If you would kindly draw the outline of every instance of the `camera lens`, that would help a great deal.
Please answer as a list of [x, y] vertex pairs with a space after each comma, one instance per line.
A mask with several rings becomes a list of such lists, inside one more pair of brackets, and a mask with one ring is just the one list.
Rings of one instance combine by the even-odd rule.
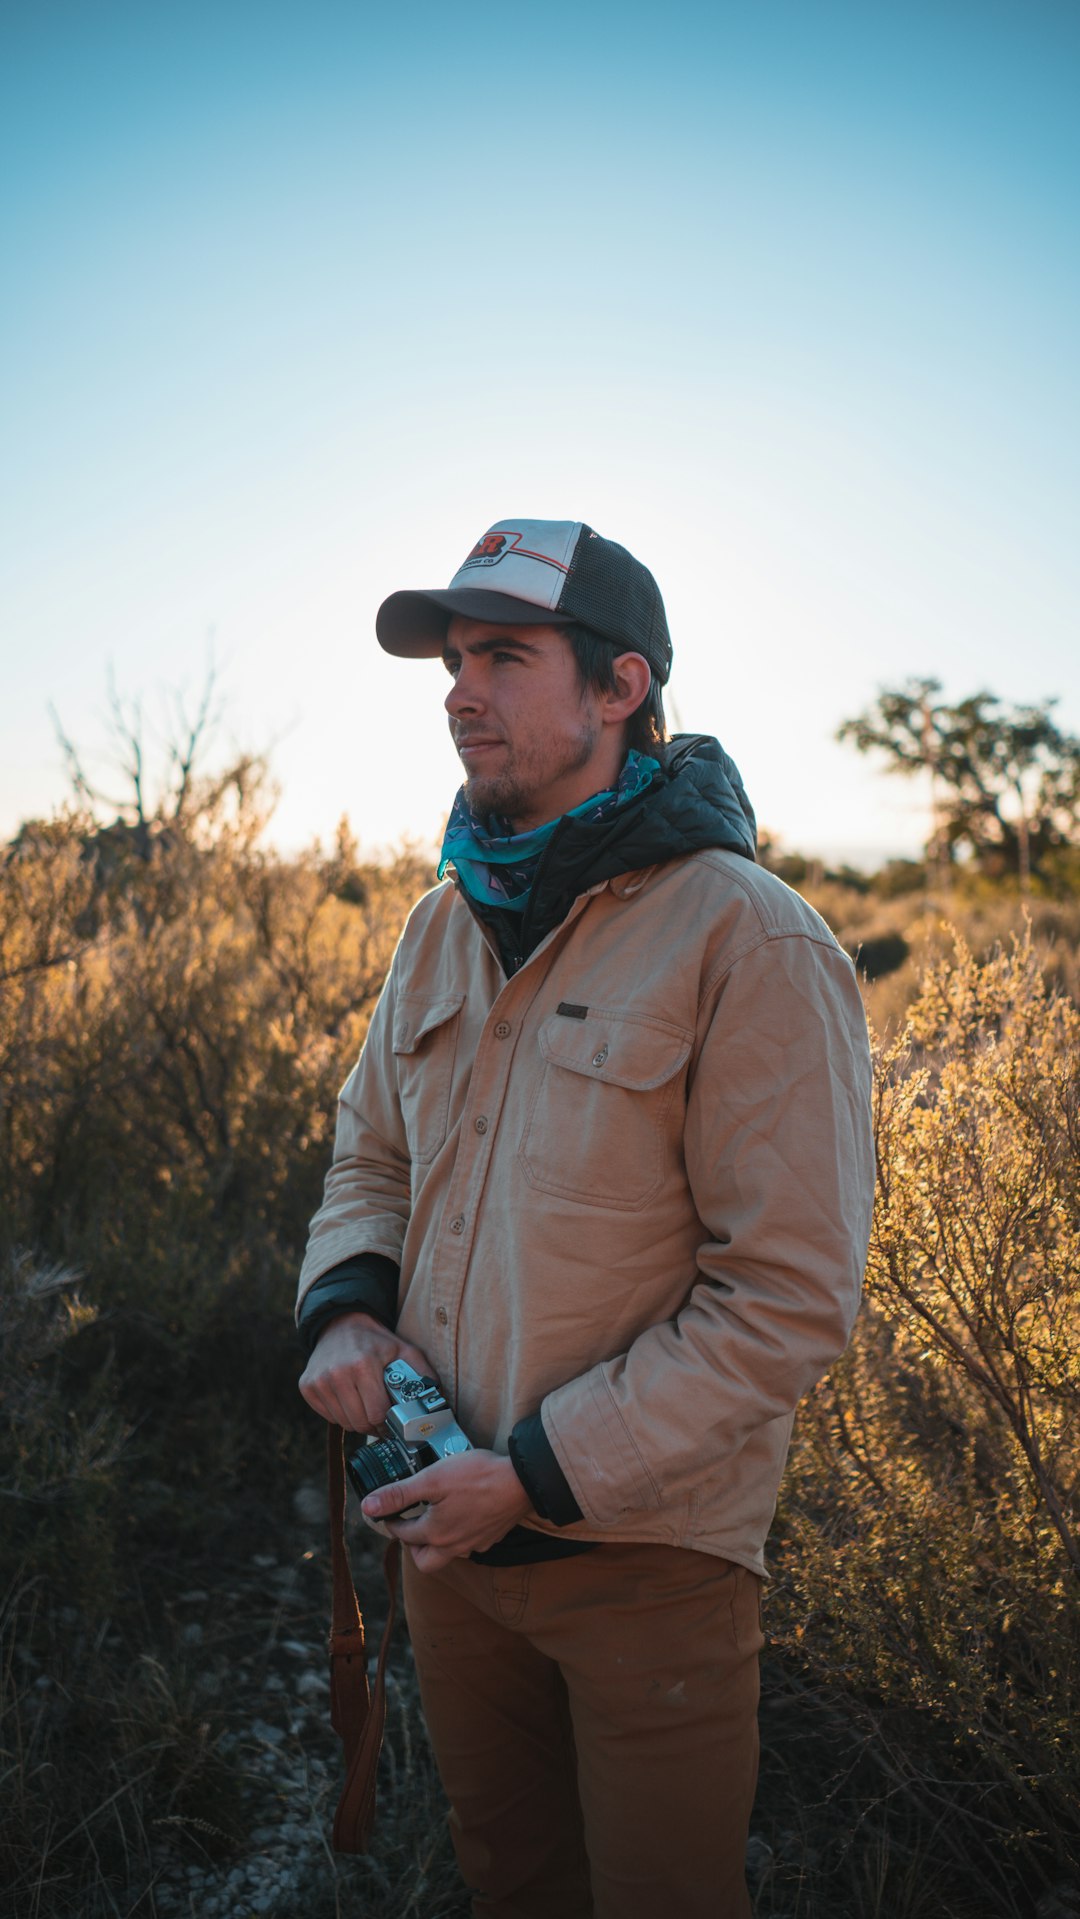
[[346, 1462], [350, 1477], [360, 1498], [387, 1485], [408, 1479], [413, 1475], [396, 1447], [383, 1440], [377, 1440], [359, 1448]]

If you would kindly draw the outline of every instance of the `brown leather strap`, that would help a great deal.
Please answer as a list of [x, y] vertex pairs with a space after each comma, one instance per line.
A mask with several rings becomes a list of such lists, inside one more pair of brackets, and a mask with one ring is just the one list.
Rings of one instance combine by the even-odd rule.
[[389, 1595], [389, 1610], [379, 1652], [373, 1688], [368, 1684], [364, 1628], [345, 1544], [344, 1431], [331, 1424], [328, 1428], [328, 1469], [333, 1593], [330, 1643], [331, 1721], [343, 1744], [347, 1773], [333, 1823], [333, 1849], [343, 1853], [362, 1853], [368, 1850], [375, 1812], [375, 1783], [385, 1721], [385, 1673], [391, 1635], [395, 1619], [400, 1550], [396, 1540], [389, 1543], [383, 1564]]

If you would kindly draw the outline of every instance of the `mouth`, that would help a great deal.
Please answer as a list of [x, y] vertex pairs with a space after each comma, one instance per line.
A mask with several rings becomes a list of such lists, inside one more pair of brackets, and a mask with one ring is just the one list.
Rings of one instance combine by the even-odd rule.
[[469, 739], [456, 742], [456, 749], [461, 759], [467, 762], [484, 754], [497, 749], [502, 744], [499, 740], [481, 739]]

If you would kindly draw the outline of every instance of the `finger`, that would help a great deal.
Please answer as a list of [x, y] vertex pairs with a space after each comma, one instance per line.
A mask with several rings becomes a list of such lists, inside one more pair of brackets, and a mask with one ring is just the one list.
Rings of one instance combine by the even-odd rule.
[[381, 1488], [365, 1497], [362, 1502], [361, 1509], [365, 1519], [387, 1522], [400, 1523], [403, 1510], [415, 1506], [418, 1502], [410, 1484], [405, 1488], [395, 1485]]
[[419, 1373], [434, 1378], [438, 1378], [436, 1370], [428, 1356], [420, 1349], [408, 1342], [403, 1342], [400, 1348], [399, 1355]]
[[415, 1545], [417, 1538], [417, 1529], [428, 1516], [426, 1507], [423, 1511], [396, 1516], [379, 1522], [382, 1529], [391, 1536], [411, 1546]]
[[340, 1424], [337, 1408], [327, 1396], [322, 1383], [318, 1381], [306, 1383], [302, 1380], [300, 1384], [301, 1394], [308, 1406], [318, 1415], [330, 1423]]
[[437, 1468], [427, 1468], [406, 1480], [397, 1482], [378, 1489], [367, 1496], [361, 1504], [365, 1518], [394, 1519], [405, 1509], [421, 1503], [429, 1506], [439, 1497]]
[[348, 1425], [348, 1421], [343, 1420], [336, 1398], [328, 1388], [325, 1381], [315, 1381], [307, 1384], [302, 1381], [300, 1387], [301, 1393], [307, 1403], [315, 1413], [331, 1424]]
[[366, 1433], [373, 1433], [382, 1426], [389, 1404], [380, 1379], [374, 1382], [366, 1374], [335, 1379], [332, 1384], [334, 1399], [343, 1417], [338, 1421], [349, 1430]]
[[388, 1405], [381, 1378], [376, 1383], [361, 1369], [342, 1366], [319, 1374], [309, 1381], [301, 1380], [301, 1392], [309, 1404], [326, 1419], [350, 1431], [371, 1432], [381, 1423]]
[[414, 1564], [421, 1573], [428, 1574], [439, 1571], [451, 1562], [454, 1557], [468, 1555], [456, 1555], [442, 1549], [429, 1546], [407, 1545]]

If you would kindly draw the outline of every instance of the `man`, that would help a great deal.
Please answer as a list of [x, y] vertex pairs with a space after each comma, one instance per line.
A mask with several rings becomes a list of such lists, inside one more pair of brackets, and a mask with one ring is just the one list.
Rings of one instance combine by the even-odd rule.
[[[391, 654], [445, 659], [450, 727], [467, 776], [449, 820], [438, 886], [410, 915], [359, 1061], [341, 1094], [335, 1154], [301, 1274], [299, 1324], [313, 1345], [300, 1390], [321, 1415], [359, 1433], [373, 1431], [388, 1410], [382, 1369], [396, 1356], [437, 1377], [476, 1449], [366, 1498], [363, 1511], [405, 1542], [405, 1598], [425, 1711], [475, 1912], [503, 1919], [742, 1919], [750, 1910], [742, 1867], [757, 1767], [758, 1598], [764, 1549], [796, 1404], [844, 1345], [856, 1309], [873, 1186], [867, 1033], [852, 968], [817, 915], [754, 861], [754, 818], [735, 766], [713, 739], [666, 736], [662, 700], [672, 649], [657, 583], [628, 552], [579, 523], [512, 521], [491, 528], [445, 590], [395, 593], [379, 609], [377, 637]], [[409, 1521], [394, 1517], [420, 1497], [427, 1510]]]

